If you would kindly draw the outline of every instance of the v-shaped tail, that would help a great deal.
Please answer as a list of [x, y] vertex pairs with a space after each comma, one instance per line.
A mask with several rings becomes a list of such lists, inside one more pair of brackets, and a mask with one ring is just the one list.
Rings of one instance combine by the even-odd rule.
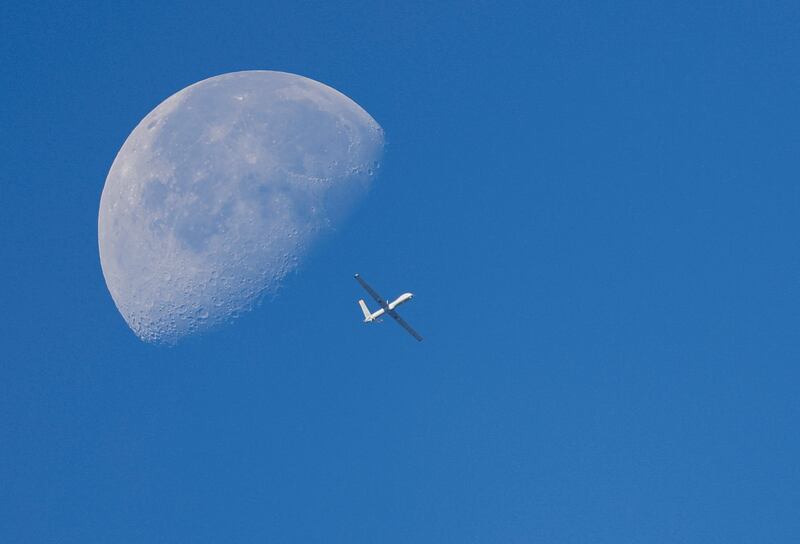
[[371, 318], [371, 313], [368, 308], [364, 300], [359, 298], [358, 302], [361, 309], [364, 315], [365, 320], [370, 320]]

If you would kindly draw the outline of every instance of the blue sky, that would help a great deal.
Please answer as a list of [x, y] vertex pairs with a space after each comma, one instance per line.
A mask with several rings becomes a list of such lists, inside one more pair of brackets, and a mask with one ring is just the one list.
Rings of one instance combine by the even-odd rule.
[[[4, 542], [698, 542], [788, 542], [800, 539], [800, 451], [798, 385], [800, 276], [798, 203], [800, 9], [795, 2], [571, 3], [194, 3], [157, 6], [44, 3], [6, 8], [0, 24], [2, 59], [0, 257], [3, 263], [0, 368], [0, 540]], [[202, 78], [243, 69], [283, 70], [323, 81], [353, 98], [384, 127], [388, 143], [381, 178], [351, 219], [316, 248], [276, 297], [228, 328], [167, 350], [142, 343], [128, 330], [105, 287], [97, 251], [97, 212], [104, 179], [118, 149], [137, 122], [167, 96]], [[387, 297], [409, 289], [417, 295], [403, 313], [427, 339], [420, 345], [391, 323], [369, 328], [359, 322], [357, 270]]]

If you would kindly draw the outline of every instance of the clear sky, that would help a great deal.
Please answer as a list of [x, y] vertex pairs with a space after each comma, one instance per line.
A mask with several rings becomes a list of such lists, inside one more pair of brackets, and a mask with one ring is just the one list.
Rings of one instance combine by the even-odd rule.
[[[0, 19], [2, 178], [0, 189], [0, 336], [0, 541], [12, 543], [291, 542], [448, 543], [792, 542], [800, 540], [800, 404], [798, 400], [800, 299], [799, 145], [800, 9], [797, 2], [595, 2], [487, 2], [197, 2], [158, 7], [154, 3], [6, 6]], [[129, 331], [106, 289], [97, 251], [97, 213], [104, 180], [117, 151], [138, 121], [167, 96], [205, 77], [245, 69], [283, 70], [319, 80], [352, 97], [385, 128], [388, 145], [380, 179], [352, 218], [317, 247], [276, 297], [230, 327], [170, 349], [143, 344]], [[354, 272], [360, 272], [387, 297], [409, 290], [417, 295], [402, 313], [427, 339], [420, 345], [394, 324], [362, 325]]]

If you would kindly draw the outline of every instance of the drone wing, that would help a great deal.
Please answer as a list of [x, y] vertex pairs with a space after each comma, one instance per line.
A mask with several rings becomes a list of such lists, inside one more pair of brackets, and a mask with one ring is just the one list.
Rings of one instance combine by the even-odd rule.
[[361, 278], [359, 274], [355, 274], [355, 278], [361, 285], [369, 294], [384, 310], [388, 311], [388, 305], [386, 301], [372, 288]]
[[405, 320], [401, 318], [397, 312], [393, 310], [387, 312], [391, 317], [397, 321], [400, 326], [401, 326], [408, 332], [418, 341], [422, 341], [423, 339]]

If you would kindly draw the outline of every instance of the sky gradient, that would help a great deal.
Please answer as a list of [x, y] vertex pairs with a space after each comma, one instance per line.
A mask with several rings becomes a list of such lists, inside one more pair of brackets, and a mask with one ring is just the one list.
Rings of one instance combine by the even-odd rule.
[[[41, 3], [7, 8], [0, 22], [2, 57], [0, 256], [3, 263], [0, 368], [0, 542], [322, 542], [452, 543], [789, 542], [800, 539], [800, 450], [798, 384], [800, 301], [799, 84], [800, 8], [796, 2], [737, 2], [493, 3], [197, 3], [162, 6]], [[309, 77], [339, 89], [369, 112], [385, 130], [387, 146], [380, 178], [348, 222], [321, 241], [277, 295], [234, 325], [168, 349], [144, 344], [126, 327], [105, 286], [96, 247], [99, 198], [112, 160], [131, 130], [155, 105], [187, 85], [220, 73], [254, 69], [281, 70]], [[411, 290], [416, 296], [401, 313], [426, 338], [420, 345], [394, 324], [362, 325], [356, 271], [387, 298]]]

